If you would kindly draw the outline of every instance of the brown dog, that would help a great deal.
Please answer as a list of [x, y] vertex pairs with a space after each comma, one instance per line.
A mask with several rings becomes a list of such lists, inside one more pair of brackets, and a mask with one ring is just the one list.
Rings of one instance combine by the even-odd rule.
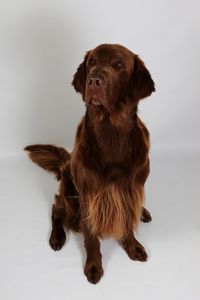
[[83, 232], [87, 257], [84, 271], [87, 278], [91, 283], [97, 283], [103, 275], [102, 261], [99, 238], [107, 238], [112, 237], [118, 240], [132, 260], [147, 261], [147, 255], [144, 248], [135, 238], [133, 231], [141, 220], [148, 223], [151, 219], [150, 213], [143, 207], [144, 195], [144, 185], [149, 173], [149, 132], [137, 115], [137, 107], [139, 100], [151, 95], [154, 90], [154, 83], [149, 72], [139, 57], [124, 47], [119, 45], [103, 44], [88, 52], [76, 72], [72, 83], [76, 91], [81, 94], [86, 104], [86, 113], [78, 127], [74, 149], [70, 155], [65, 149], [50, 145], [35, 145], [26, 147], [32, 160], [43, 168], [56, 174], [57, 178], [61, 180], [59, 195], [56, 195], [52, 213], [52, 231], [50, 239], [50, 245], [55, 250], [59, 250], [63, 245], [66, 239], [64, 228]]

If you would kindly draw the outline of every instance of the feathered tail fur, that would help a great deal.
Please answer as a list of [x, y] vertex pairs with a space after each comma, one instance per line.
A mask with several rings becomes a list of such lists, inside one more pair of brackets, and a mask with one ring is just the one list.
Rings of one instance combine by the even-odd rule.
[[62, 147], [58, 147], [54, 145], [45, 144], [47, 145], [39, 144], [34, 144], [36, 145], [31, 145], [24, 148], [25, 151], [28, 151], [29, 156], [33, 162], [49, 172], [53, 172], [56, 176], [56, 177], [59, 181], [61, 177], [61, 173], [60, 169], [63, 164], [68, 160], [70, 159], [70, 154]]

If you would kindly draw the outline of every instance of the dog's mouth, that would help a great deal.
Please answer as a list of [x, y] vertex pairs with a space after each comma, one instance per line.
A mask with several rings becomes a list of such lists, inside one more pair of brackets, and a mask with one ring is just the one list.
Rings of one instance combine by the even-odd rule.
[[92, 95], [91, 99], [90, 100], [90, 104], [91, 104], [95, 106], [102, 106], [102, 104], [100, 100], [97, 96], [98, 95]]
[[92, 95], [88, 95], [86, 99], [85, 100], [85, 101], [88, 107], [89, 106], [94, 106], [98, 108], [102, 108], [103, 106], [102, 99], [95, 94], [90, 94]]

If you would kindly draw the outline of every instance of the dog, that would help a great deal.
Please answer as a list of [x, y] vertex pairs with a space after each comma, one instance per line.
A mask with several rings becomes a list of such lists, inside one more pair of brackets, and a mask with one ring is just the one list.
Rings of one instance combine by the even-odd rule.
[[141, 58], [126, 48], [117, 44], [103, 44], [87, 52], [83, 61], [79, 66], [73, 78], [72, 84], [76, 92], [80, 93], [86, 106], [86, 112], [78, 127], [73, 151], [69, 153], [64, 148], [51, 145], [32, 145], [25, 148], [33, 162], [50, 172], [54, 173], [60, 182], [59, 194], [55, 196], [55, 203], [52, 209], [52, 230], [49, 242], [51, 247], [55, 250], [61, 249], [65, 242], [66, 236], [65, 229], [83, 233], [87, 257], [84, 272], [89, 282], [96, 284], [103, 277], [102, 256], [100, 250], [100, 239], [113, 238], [119, 242], [132, 260], [147, 261], [147, 254], [143, 246], [136, 240], [134, 233], [140, 221], [151, 222], [151, 215], [144, 207], [144, 185], [149, 173], [149, 132], [138, 116], [137, 111], [138, 104], [140, 100], [149, 96], [155, 91], [155, 86], [150, 74]]

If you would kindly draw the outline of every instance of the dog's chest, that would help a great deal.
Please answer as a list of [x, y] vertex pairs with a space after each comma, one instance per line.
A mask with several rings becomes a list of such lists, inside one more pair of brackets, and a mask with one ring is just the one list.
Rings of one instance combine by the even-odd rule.
[[118, 128], [112, 128], [109, 126], [103, 125], [96, 133], [96, 138], [99, 149], [99, 150], [104, 157], [104, 159], [108, 162], [117, 162], [115, 161], [121, 162], [124, 158], [126, 156], [131, 153], [130, 152], [130, 140], [126, 134], [121, 130], [116, 129]]
[[142, 207], [143, 193], [142, 187], [139, 186], [132, 175], [132, 174], [121, 176], [124, 172], [120, 166], [116, 167], [112, 164], [110, 169], [108, 168], [106, 175], [103, 176], [99, 174], [98, 170], [88, 168], [83, 164], [83, 160], [77, 160], [72, 164], [73, 176], [73, 180], [80, 195], [80, 203], [83, 221], [87, 223], [87, 225], [92, 233], [102, 238], [111, 237], [118, 239], [122, 238], [126, 232], [138, 224]]
[[112, 184], [111, 184], [95, 193], [95, 192], [86, 195], [87, 210], [86, 211], [86, 218], [88, 226], [92, 232], [102, 238], [109, 237], [111, 236], [117, 238], [121, 238], [125, 231], [127, 221], [125, 217], [127, 208], [123, 203], [123, 199], [120, 194], [118, 189]]
[[141, 191], [134, 191], [134, 185], [124, 186], [120, 184], [112, 183], [101, 187], [100, 186], [99, 190], [94, 190], [86, 194], [82, 201], [84, 201], [83, 205], [86, 206], [86, 212], [85, 219], [92, 233], [102, 238], [111, 237], [118, 239], [121, 239], [125, 233], [136, 225], [138, 221], [138, 216], [140, 215], [142, 204], [142, 195]]
[[128, 173], [130, 173], [129, 166], [129, 165], [124, 163], [124, 164], [116, 162], [113, 162], [109, 161], [109, 162], [105, 164], [104, 169], [104, 179], [105, 179], [107, 183], [114, 183], [119, 184], [121, 180], [128, 176]]

